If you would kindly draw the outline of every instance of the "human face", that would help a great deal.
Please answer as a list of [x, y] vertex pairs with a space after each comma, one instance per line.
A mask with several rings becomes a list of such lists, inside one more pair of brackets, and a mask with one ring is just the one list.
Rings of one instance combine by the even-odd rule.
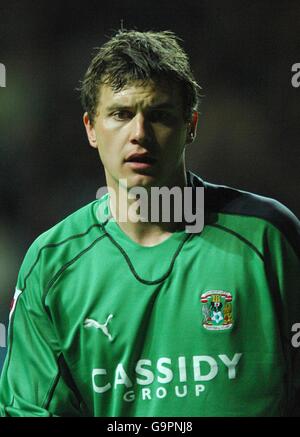
[[149, 187], [154, 186], [168, 186], [181, 185], [185, 183], [185, 168], [184, 157], [185, 145], [190, 142], [195, 132], [197, 120], [195, 114], [190, 122], [185, 121], [183, 117], [182, 99], [179, 89], [165, 84], [150, 81], [146, 83], [136, 82], [127, 86], [120, 91], [115, 91], [108, 85], [102, 85], [100, 89], [100, 96], [95, 119], [92, 125], [89, 120], [86, 112], [84, 116], [84, 122], [91, 147], [97, 148], [104, 167], [108, 186], [117, 189], [120, 179], [126, 179], [128, 189], [137, 186]]

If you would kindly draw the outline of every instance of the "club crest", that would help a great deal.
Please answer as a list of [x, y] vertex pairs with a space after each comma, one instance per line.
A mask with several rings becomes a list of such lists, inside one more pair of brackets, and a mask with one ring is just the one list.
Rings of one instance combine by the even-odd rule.
[[225, 330], [231, 328], [233, 324], [232, 307], [232, 295], [228, 292], [220, 290], [211, 290], [202, 294], [201, 297], [203, 320], [202, 324], [205, 329], [210, 330]]

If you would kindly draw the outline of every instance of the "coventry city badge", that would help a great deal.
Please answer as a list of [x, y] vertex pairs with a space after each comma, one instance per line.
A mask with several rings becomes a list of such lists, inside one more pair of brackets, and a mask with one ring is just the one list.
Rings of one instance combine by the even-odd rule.
[[220, 290], [210, 290], [202, 294], [201, 297], [203, 320], [203, 327], [209, 330], [225, 330], [231, 328], [233, 324], [232, 307], [232, 295], [228, 292]]

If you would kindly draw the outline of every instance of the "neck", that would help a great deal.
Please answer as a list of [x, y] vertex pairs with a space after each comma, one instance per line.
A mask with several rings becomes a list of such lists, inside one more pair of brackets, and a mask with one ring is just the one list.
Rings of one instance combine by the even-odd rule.
[[182, 205], [168, 200], [174, 196], [168, 195], [165, 199], [160, 202], [156, 202], [158, 189], [162, 194], [162, 189], [168, 192], [168, 190], [179, 190], [182, 194], [182, 190], [187, 184], [185, 167], [182, 172], [178, 172], [172, 181], [166, 184], [162, 184], [158, 187], [147, 187], [147, 189], [142, 187], [134, 187], [137, 191], [134, 196], [129, 188], [118, 185], [117, 190], [111, 185], [108, 186], [110, 197], [110, 206], [112, 214], [121, 229], [134, 241], [144, 246], [152, 246], [160, 243], [170, 237], [174, 232], [184, 229], [184, 223], [176, 221], [176, 213], [175, 209], [182, 208]]

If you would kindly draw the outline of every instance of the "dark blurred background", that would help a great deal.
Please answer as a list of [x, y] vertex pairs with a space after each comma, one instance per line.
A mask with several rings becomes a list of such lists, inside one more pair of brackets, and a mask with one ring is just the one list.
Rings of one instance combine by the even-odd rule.
[[0, 62], [6, 66], [6, 88], [0, 88], [0, 275], [0, 367], [5, 353], [4, 327], [7, 323], [9, 303], [12, 297], [19, 267], [26, 250], [34, 238], [75, 210], [95, 199], [97, 189], [105, 184], [103, 171], [96, 151], [88, 145], [82, 122], [82, 110], [76, 88], [90, 61], [93, 47], [101, 45], [123, 21], [124, 27], [142, 30], [173, 30], [184, 40], [183, 45], [189, 54], [195, 75], [204, 93], [197, 138], [187, 155], [188, 167], [209, 181], [234, 186], [278, 199], [300, 216], [299, 181], [300, 88], [293, 88], [291, 66], [300, 61], [300, 1], [244, 1], [188, 0], [175, 2], [170, 0], [149, 1], [133, 0], [87, 1], [78, 6], [72, 1], [0, 1]]

